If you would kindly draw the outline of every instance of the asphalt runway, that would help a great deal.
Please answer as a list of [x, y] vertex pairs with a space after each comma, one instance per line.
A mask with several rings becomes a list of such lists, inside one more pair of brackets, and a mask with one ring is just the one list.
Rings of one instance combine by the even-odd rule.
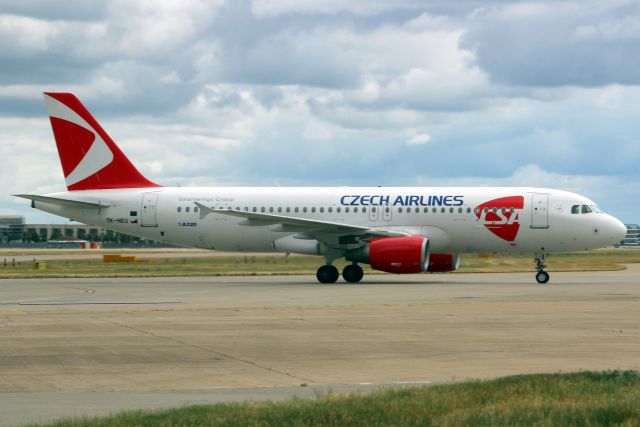
[[428, 384], [525, 373], [640, 368], [640, 265], [630, 265], [626, 271], [604, 272], [552, 273], [550, 285], [537, 285], [532, 274], [435, 274], [403, 276], [385, 275], [368, 276], [362, 284], [318, 285], [312, 276], [150, 278], [146, 279], [50, 279], [0, 280], [0, 425], [11, 425], [77, 415], [101, 415], [124, 409], [168, 407], [194, 403], [284, 398], [295, 395], [314, 398], [328, 391], [368, 390], [384, 385]]

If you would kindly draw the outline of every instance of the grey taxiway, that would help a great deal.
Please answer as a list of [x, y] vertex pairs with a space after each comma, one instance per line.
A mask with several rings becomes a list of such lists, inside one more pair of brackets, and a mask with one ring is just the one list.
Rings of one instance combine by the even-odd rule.
[[318, 285], [312, 276], [224, 277], [125, 279], [66, 279], [0, 280], [0, 425], [12, 425], [78, 415], [101, 415], [125, 409], [169, 407], [195, 403], [284, 398], [295, 395], [314, 398], [328, 391], [367, 390], [384, 385], [426, 384], [527, 373], [614, 369], [640, 369], [640, 265], [629, 265], [625, 271], [552, 273], [552, 282], [546, 285], [535, 284], [532, 274], [440, 274], [407, 276], [371, 275], [361, 284]]

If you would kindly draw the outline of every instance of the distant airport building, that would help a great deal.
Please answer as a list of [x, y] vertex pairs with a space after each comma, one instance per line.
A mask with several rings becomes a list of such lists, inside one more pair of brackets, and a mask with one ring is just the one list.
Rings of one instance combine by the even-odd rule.
[[105, 241], [115, 241], [130, 240], [135, 238], [118, 233], [115, 233], [102, 227], [79, 224], [26, 224], [24, 216], [18, 216], [0, 215], [0, 243], [17, 242], [41, 242], [71, 240]]
[[20, 240], [23, 234], [25, 225], [25, 220], [24, 216], [10, 215], [0, 215], [0, 242], [6, 242], [14, 240]]
[[619, 246], [640, 247], [640, 225], [636, 224], [625, 224], [627, 228], [627, 234], [624, 239], [620, 242]]

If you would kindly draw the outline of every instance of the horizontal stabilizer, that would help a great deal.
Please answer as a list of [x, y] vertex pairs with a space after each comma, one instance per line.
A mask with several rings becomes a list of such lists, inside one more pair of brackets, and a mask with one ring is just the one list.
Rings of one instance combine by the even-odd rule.
[[19, 194], [14, 195], [14, 196], [23, 198], [44, 203], [47, 203], [55, 205], [75, 208], [82, 209], [99, 209], [108, 207], [111, 205], [98, 201], [81, 201], [55, 197], [37, 195]]

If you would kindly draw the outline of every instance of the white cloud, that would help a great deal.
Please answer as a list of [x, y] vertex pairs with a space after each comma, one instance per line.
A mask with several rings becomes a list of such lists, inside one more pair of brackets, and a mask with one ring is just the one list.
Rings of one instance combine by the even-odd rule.
[[407, 140], [407, 145], [420, 145], [425, 144], [431, 141], [432, 137], [428, 134], [418, 134]]

